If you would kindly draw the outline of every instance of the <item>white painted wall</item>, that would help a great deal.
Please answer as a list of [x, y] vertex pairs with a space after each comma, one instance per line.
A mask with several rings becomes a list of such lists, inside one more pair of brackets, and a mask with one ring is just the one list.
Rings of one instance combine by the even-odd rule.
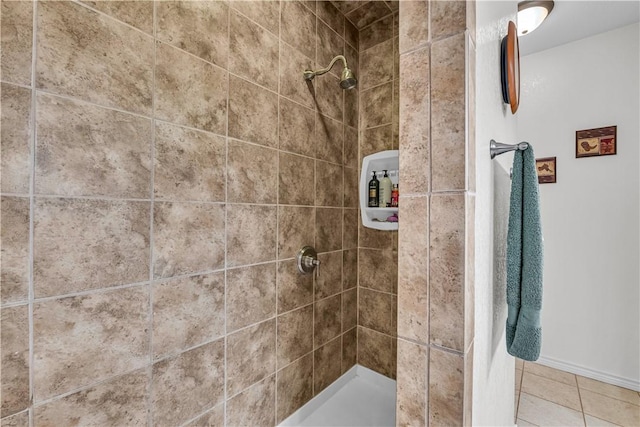
[[508, 211], [508, 200], [497, 201], [498, 209], [494, 210], [494, 199], [509, 190], [508, 173], [496, 162], [489, 159], [489, 140], [494, 139], [501, 142], [513, 142], [516, 137], [516, 119], [505, 107], [502, 101], [500, 83], [500, 41], [507, 31], [508, 20], [515, 20], [517, 1], [481, 1], [476, 3], [476, 164], [475, 274], [475, 331], [473, 377], [473, 408], [472, 419], [473, 425], [513, 425], [514, 409], [514, 358], [507, 353], [505, 343], [506, 304], [504, 275], [499, 274], [501, 269], [494, 269], [504, 252], [504, 233]]
[[[637, 389], [640, 385], [640, 355], [639, 194], [640, 145], [639, 26], [635, 24], [521, 58], [521, 102], [517, 117], [517, 139], [531, 141], [537, 157], [557, 157], [558, 183], [540, 185], [545, 253], [544, 293], [542, 318], [543, 336], [541, 363]], [[575, 130], [617, 125], [619, 153], [615, 156], [575, 159]]]

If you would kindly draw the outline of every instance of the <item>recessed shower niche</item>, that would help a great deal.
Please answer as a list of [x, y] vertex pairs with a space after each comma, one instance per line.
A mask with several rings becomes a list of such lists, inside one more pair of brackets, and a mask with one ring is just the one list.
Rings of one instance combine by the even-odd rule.
[[[375, 171], [378, 180], [382, 179], [386, 170], [393, 186], [397, 185], [399, 181], [399, 150], [386, 150], [369, 155], [364, 157], [361, 172], [359, 188], [360, 196], [360, 207], [362, 223], [366, 227], [379, 230], [398, 230], [398, 207], [383, 206], [375, 207], [369, 207], [368, 203], [369, 197], [369, 183]], [[396, 220], [391, 222], [390, 219], [395, 216]]]

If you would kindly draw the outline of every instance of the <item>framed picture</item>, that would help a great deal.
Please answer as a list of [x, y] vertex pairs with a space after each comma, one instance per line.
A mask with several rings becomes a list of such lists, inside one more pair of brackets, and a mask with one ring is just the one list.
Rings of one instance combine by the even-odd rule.
[[556, 183], [557, 168], [556, 167], [556, 157], [549, 157], [545, 158], [536, 159], [536, 167], [538, 179], [539, 184], [550, 183]]
[[617, 154], [617, 126], [611, 126], [607, 127], [576, 131], [576, 158], [601, 156], [608, 155], [613, 155]]

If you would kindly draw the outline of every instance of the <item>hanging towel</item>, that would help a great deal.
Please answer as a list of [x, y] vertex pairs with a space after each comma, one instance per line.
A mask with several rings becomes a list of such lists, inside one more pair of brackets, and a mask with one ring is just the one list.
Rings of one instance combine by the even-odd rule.
[[507, 240], [507, 293], [508, 315], [506, 326], [506, 342], [508, 353], [516, 357], [529, 361], [535, 361], [539, 357], [541, 345], [541, 335], [540, 314], [542, 302], [543, 278], [543, 247], [539, 205], [538, 180], [533, 150], [531, 146], [525, 150], [515, 152], [513, 167]]

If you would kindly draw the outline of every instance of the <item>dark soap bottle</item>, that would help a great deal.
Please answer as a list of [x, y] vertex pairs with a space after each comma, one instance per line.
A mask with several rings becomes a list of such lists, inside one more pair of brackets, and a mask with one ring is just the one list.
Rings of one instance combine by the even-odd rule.
[[373, 176], [368, 185], [369, 191], [368, 207], [379, 207], [379, 182], [376, 177], [376, 173], [377, 172], [373, 171]]

